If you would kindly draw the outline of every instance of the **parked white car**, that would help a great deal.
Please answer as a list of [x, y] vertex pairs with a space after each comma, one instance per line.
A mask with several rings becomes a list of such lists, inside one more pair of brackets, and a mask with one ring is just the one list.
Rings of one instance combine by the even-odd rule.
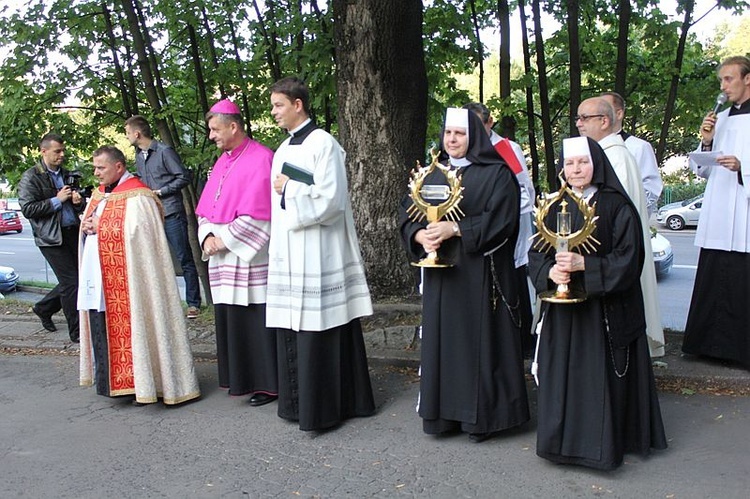
[[700, 214], [703, 198], [703, 194], [693, 198], [679, 202], [668, 204], [659, 209], [656, 217], [656, 221], [672, 230], [681, 230], [687, 226], [697, 226]]
[[666, 276], [670, 271], [672, 267], [674, 258], [673, 251], [670, 241], [665, 237], [658, 233], [654, 233], [652, 236], [651, 241], [656, 277], [659, 278]]

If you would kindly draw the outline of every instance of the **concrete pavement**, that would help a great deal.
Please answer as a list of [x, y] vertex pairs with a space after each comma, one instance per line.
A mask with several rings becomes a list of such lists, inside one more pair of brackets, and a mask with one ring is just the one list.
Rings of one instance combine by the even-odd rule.
[[[418, 395], [418, 349], [409, 349], [415, 326], [385, 325], [365, 332], [377, 409], [373, 417], [352, 419], [333, 431], [307, 433], [276, 416], [276, 403], [253, 409], [244, 397], [230, 397], [218, 387], [212, 324], [191, 323], [189, 331], [203, 398], [172, 409], [159, 404], [133, 408], [127, 397], [113, 399], [97, 396], [93, 388], [78, 387], [77, 344], [70, 343], [62, 315], [55, 315], [58, 332], [46, 332], [33, 314], [0, 316], [0, 462], [4, 477], [1, 496], [100, 498], [105, 497], [394, 497], [603, 497], [744, 498], [750, 485], [750, 441], [745, 437], [750, 423], [750, 397], [712, 396], [720, 390], [745, 391], [750, 385], [750, 372], [716, 363], [681, 356], [679, 336], [670, 335], [666, 357], [657, 361], [656, 376], [661, 381], [716, 388], [717, 392], [700, 393], [690, 390], [661, 391], [660, 400], [670, 448], [646, 458], [627, 454], [624, 466], [608, 474], [579, 467], [554, 465], [536, 456], [536, 386], [528, 381], [532, 421], [481, 444], [474, 444], [464, 435], [437, 438], [423, 434], [415, 406]], [[387, 316], [395, 310], [418, 311], [414, 304], [376, 305], [376, 316]], [[24, 355], [29, 349], [70, 355]]]
[[77, 356], [51, 355], [1, 355], [0, 360], [0, 468], [4, 471], [0, 497], [121, 498], [176, 497], [219, 498], [301, 497], [310, 498], [420, 497], [429, 498], [575, 498], [705, 498], [744, 499], [750, 486], [750, 442], [746, 437], [750, 421], [750, 398], [661, 392], [660, 401], [670, 447], [646, 457], [627, 455], [620, 469], [606, 473], [573, 466], [558, 466], [536, 456], [536, 388], [528, 383], [532, 421], [480, 444], [472, 443], [466, 435], [435, 437], [424, 434], [415, 408], [418, 392], [416, 370], [372, 363], [371, 374], [377, 410], [373, 417], [352, 419], [329, 432], [301, 432], [296, 425], [277, 418], [275, 403], [256, 408], [248, 406], [247, 397], [231, 397], [217, 387], [216, 365], [212, 362], [195, 363], [203, 398], [173, 409], [159, 403], [141, 407], [131, 406], [130, 397], [110, 398], [98, 396], [93, 388], [77, 386]]

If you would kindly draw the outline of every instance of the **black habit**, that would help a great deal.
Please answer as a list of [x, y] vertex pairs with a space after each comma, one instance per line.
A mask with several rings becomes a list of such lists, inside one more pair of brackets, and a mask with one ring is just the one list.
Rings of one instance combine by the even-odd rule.
[[[486, 434], [523, 424], [530, 418], [524, 377], [520, 329], [518, 281], [513, 256], [517, 236], [520, 205], [519, 187], [514, 174], [495, 152], [475, 113], [469, 113], [469, 147], [466, 157], [472, 163], [460, 169], [464, 196], [459, 205], [464, 215], [458, 222], [461, 236], [447, 239], [438, 250], [439, 257], [454, 264], [451, 268], [424, 269], [421, 347], [421, 379], [418, 412], [423, 419], [423, 430], [429, 434], [460, 431], [472, 434]], [[415, 234], [427, 225], [427, 221], [417, 222], [409, 220], [405, 210], [412, 202], [406, 197], [401, 208], [401, 235], [410, 258], [416, 260], [426, 256], [423, 247], [414, 240]], [[443, 173], [433, 171], [424, 184], [446, 184]]]
[[[645, 330], [646, 326], [639, 276], [644, 260], [643, 240], [638, 213], [625, 193], [603, 151], [593, 140], [588, 139], [594, 166], [592, 185], [598, 188], [589, 201], [596, 204], [597, 225], [594, 236], [601, 244], [593, 254], [584, 253], [585, 271], [571, 274], [570, 288], [586, 291], [587, 301], [575, 304], [559, 304], [544, 302], [538, 349], [538, 410], [537, 455], [555, 462], [580, 465], [606, 470], [619, 467], [626, 452], [648, 454], [651, 448], [663, 449], [667, 446], [653, 374]], [[557, 286], [547, 277], [555, 261], [554, 250], [543, 254], [532, 247], [530, 254], [530, 275], [537, 291], [552, 290]], [[573, 231], [582, 227], [582, 216], [573, 199], [567, 199]], [[554, 229], [557, 211], [552, 209], [546, 224]]]

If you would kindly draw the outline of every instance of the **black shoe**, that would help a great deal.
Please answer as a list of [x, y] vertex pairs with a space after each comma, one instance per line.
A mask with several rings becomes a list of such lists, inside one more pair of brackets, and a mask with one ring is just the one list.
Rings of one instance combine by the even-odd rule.
[[249, 404], [255, 407], [264, 405], [269, 403], [277, 399], [279, 397], [276, 395], [272, 395], [264, 393], [258, 392], [251, 396], [249, 400]]
[[474, 443], [480, 443], [485, 441], [497, 435], [497, 432], [489, 432], [485, 433], [469, 433], [469, 439]]
[[79, 335], [70, 335], [70, 341], [73, 343], [78, 343], [80, 342]]
[[32, 308], [32, 311], [40, 318], [42, 325], [47, 331], [54, 332], [57, 330], [56, 326], [52, 320], [51, 316], [46, 316], [39, 312], [35, 304]]

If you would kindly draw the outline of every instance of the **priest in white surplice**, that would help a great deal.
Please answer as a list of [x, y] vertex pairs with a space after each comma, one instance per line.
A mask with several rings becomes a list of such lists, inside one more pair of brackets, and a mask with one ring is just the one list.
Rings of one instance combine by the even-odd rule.
[[604, 98], [596, 97], [584, 100], [579, 106], [576, 124], [581, 135], [594, 138], [604, 150], [620, 181], [639, 213], [643, 230], [645, 258], [641, 276], [641, 286], [643, 291], [649, 349], [652, 357], [660, 357], [664, 355], [664, 336], [658, 299], [656, 276], [653, 258], [649, 217], [645, 192], [643, 187], [640, 170], [633, 157], [626, 147], [623, 140], [614, 129], [614, 109]]
[[718, 70], [721, 90], [733, 105], [716, 115], [711, 113], [705, 117], [701, 126], [701, 151], [712, 151], [721, 153], [715, 165], [701, 167], [693, 163], [691, 168], [700, 176], [707, 179], [705, 194], [696, 235], [695, 244], [701, 248], [692, 299], [687, 321], [683, 345], [683, 352], [734, 361], [750, 370], [750, 59], [741, 55], [724, 60]]
[[276, 329], [279, 380], [278, 416], [298, 422], [300, 430], [321, 430], [333, 427], [350, 417], [371, 415], [375, 410], [362, 331], [359, 318], [372, 314], [372, 306], [361, 257], [347, 187], [344, 150], [330, 134], [318, 128], [310, 118], [309, 95], [306, 85], [298, 78], [284, 78], [271, 86], [271, 113], [278, 125], [291, 134], [275, 152], [272, 166], [271, 229], [267, 297], [267, 326]]
[[84, 386], [95, 384], [97, 393], [106, 396], [134, 395], [134, 404], [154, 403], [161, 397], [165, 404], [173, 405], [197, 398], [200, 393], [187, 334], [185, 315], [182, 308], [169, 248], [163, 226], [163, 215], [160, 202], [152, 190], [137, 178], [127, 172], [123, 153], [114, 146], [103, 146], [93, 153], [94, 174], [102, 184], [94, 192], [85, 212], [80, 231], [81, 258], [78, 297], [78, 307], [80, 311], [80, 383]]
[[641, 173], [641, 178], [645, 192], [649, 216], [656, 212], [658, 200], [663, 189], [663, 183], [661, 179], [654, 150], [649, 142], [626, 132], [622, 128], [625, 111], [625, 102], [622, 96], [615, 92], [606, 92], [601, 95], [613, 108], [615, 113], [614, 130], [623, 140], [627, 149], [634, 157]]

